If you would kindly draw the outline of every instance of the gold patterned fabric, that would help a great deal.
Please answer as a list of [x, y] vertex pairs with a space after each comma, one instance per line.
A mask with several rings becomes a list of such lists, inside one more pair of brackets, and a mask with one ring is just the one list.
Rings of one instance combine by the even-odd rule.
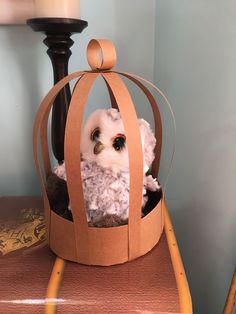
[[0, 221], [0, 254], [4, 255], [11, 252], [27, 247], [37, 244], [37, 242], [41, 242], [46, 239], [45, 223], [43, 213], [38, 209], [31, 208], [27, 209], [22, 209], [20, 213], [19, 217], [17, 217], [15, 221], [8, 221], [4, 222]]

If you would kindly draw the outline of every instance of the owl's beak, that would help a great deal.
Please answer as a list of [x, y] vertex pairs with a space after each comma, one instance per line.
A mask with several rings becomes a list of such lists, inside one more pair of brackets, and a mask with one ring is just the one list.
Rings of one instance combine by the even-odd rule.
[[95, 146], [94, 145], [94, 150], [93, 150], [95, 155], [99, 154], [104, 148], [104, 146], [101, 142], [97, 142]]

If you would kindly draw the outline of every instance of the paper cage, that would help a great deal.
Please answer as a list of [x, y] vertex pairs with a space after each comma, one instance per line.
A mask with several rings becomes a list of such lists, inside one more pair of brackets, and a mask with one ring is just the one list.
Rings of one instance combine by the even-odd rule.
[[[113, 43], [107, 40], [98, 40], [92, 39], [89, 44], [87, 50], [87, 56], [91, 71], [77, 72], [69, 75], [61, 80], [51, 89], [42, 102], [35, 119], [33, 138], [34, 155], [37, 171], [42, 187], [48, 240], [50, 248], [59, 256], [65, 259], [89, 265], [101, 265], [105, 266], [123, 263], [134, 259], [145, 254], [153, 248], [159, 240], [163, 230], [164, 221], [161, 199], [146, 217], [141, 218], [143, 176], [142, 159], [142, 150], [141, 141], [136, 113], [132, 99], [122, 78], [124, 77], [130, 80], [142, 90], [151, 106], [155, 123], [155, 134], [157, 141], [155, 151], [155, 159], [152, 165], [152, 173], [154, 177], [158, 175], [162, 142], [162, 128], [160, 112], [154, 97], [147, 87], [136, 76], [126, 73], [118, 72], [111, 70], [116, 62], [116, 53]], [[84, 206], [80, 167], [80, 137], [83, 117], [89, 93], [95, 81], [99, 77], [103, 78], [109, 91], [112, 107], [117, 108], [120, 112], [124, 125], [127, 142], [129, 159], [130, 177], [129, 214], [128, 224], [116, 227], [106, 228], [88, 227]], [[45, 178], [50, 175], [52, 167], [50, 163], [47, 130], [49, 114], [56, 96], [65, 85], [73, 79], [77, 79], [69, 107], [66, 124], [64, 148], [68, 190], [73, 217], [73, 221], [66, 220], [51, 210], [45, 187]], [[40, 139], [42, 159], [42, 167], [39, 158], [38, 136]], [[100, 61], [100, 53], [102, 53], [102, 61]]]

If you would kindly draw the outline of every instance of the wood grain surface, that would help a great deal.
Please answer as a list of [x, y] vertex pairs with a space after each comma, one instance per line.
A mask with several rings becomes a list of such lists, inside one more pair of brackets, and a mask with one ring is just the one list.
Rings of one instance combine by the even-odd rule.
[[34, 249], [30, 252], [31, 249], [23, 250], [21, 253], [8, 256], [0, 257], [0, 314], [13, 313], [21, 314], [32, 313], [43, 313], [44, 309], [45, 297], [48, 282], [55, 258], [54, 255], [48, 247], [38, 249]]
[[[103, 267], [86, 266], [67, 261], [60, 289], [57, 309], [57, 313], [149, 313], [167, 313], [179, 313], [179, 303], [178, 292], [165, 235], [163, 234], [160, 241], [151, 252], [131, 262], [115, 266]], [[21, 314], [34, 313], [43, 313], [45, 308], [45, 297], [48, 283], [55, 259], [54, 255], [47, 246], [40, 245], [35, 247], [20, 250], [0, 257], [0, 314], [15, 313]], [[0, 199], [0, 222], [5, 220], [16, 219], [20, 209], [34, 207], [42, 208], [41, 198], [13, 197], [8, 198], [4, 197]]]
[[[55, 256], [47, 246], [43, 245], [43, 243], [39, 243], [39, 245], [28, 248], [24, 248], [10, 253], [3, 256], [0, 255], [0, 314], [12, 313], [23, 314], [43, 313], [44, 309], [45, 296], [49, 279], [55, 258]], [[21, 209], [28, 208], [42, 208], [42, 200], [38, 197], [0, 197], [0, 223], [7, 221], [17, 222], [19, 215]]]
[[60, 291], [60, 298], [66, 301], [58, 306], [58, 313], [157, 313], [179, 313], [179, 305], [178, 292], [165, 236], [164, 234], [157, 246], [150, 252], [144, 256], [126, 264], [107, 267], [93, 267], [75, 264], [71, 262], [66, 265]]

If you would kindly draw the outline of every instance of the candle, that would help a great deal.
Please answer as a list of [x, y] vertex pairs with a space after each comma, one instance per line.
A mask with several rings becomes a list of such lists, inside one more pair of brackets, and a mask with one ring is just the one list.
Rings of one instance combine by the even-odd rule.
[[36, 17], [53, 17], [70, 18], [74, 18], [79, 19], [80, 17], [80, 0], [35, 0], [35, 11]]
[[0, 0], [0, 24], [25, 24], [26, 20], [26, 19], [33, 18], [35, 13], [34, 10], [34, 0], [20, 0], [22, 1], [16, 0]]

